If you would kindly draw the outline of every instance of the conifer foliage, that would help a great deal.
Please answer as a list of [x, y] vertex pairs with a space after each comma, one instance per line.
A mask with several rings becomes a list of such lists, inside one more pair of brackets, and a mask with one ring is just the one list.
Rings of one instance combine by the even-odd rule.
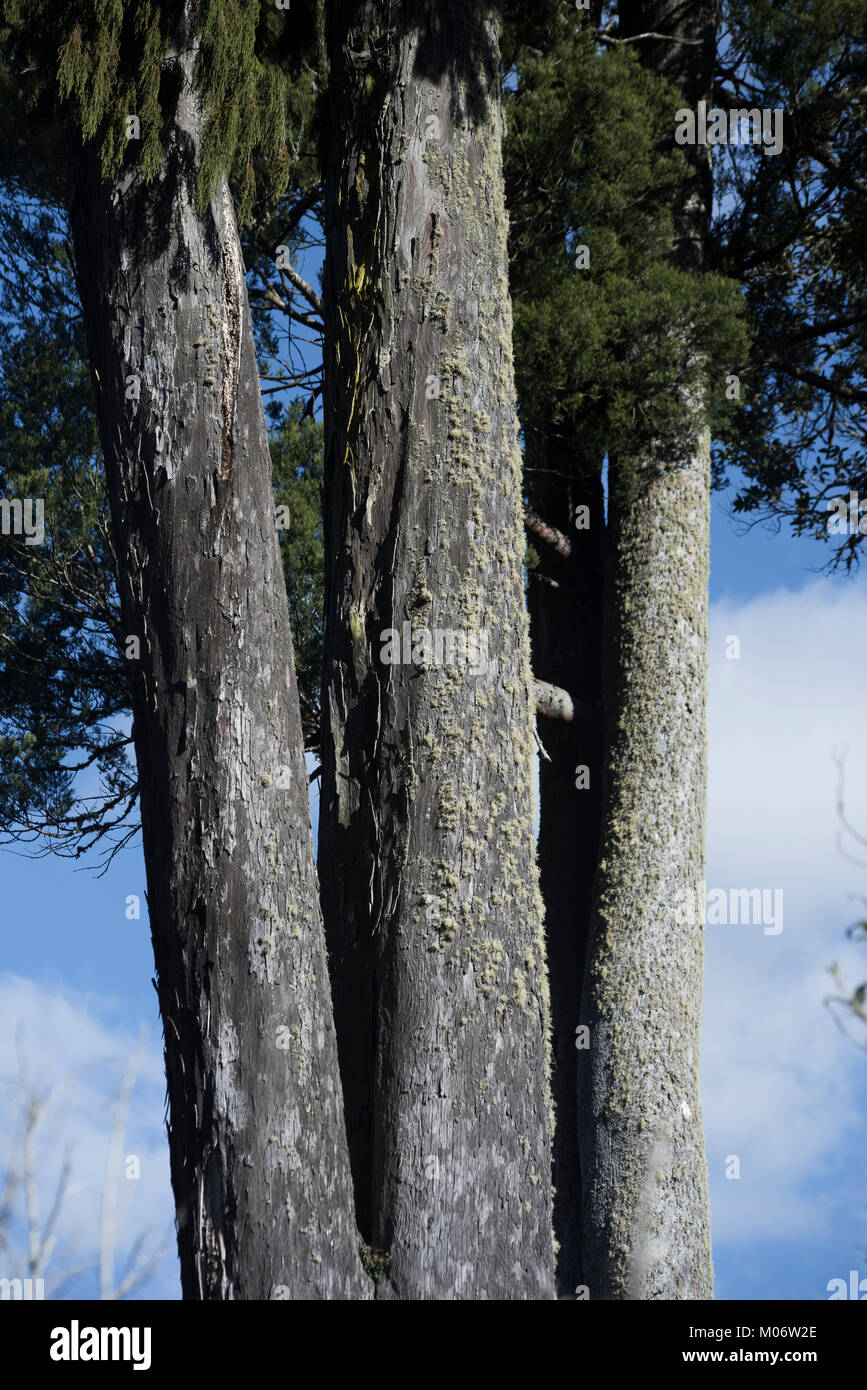
[[130, 6], [122, 0], [61, 0], [6, 0], [5, 9], [12, 67], [21, 74], [21, 94], [31, 111], [56, 106], [76, 125], [85, 141], [95, 141], [103, 178], [114, 176], [128, 155], [131, 141], [140, 142], [135, 158], [148, 182], [157, 177], [164, 158], [168, 113], [175, 95], [173, 69], [167, 62], [183, 22], [187, 42], [196, 44], [193, 84], [201, 96], [206, 114], [204, 143], [197, 175], [200, 208], [205, 208], [221, 176], [234, 176], [238, 193], [238, 217], [243, 223], [254, 205], [257, 166], [273, 196], [283, 193], [290, 175], [293, 122], [310, 94], [315, 77], [317, 7], [314, 0], [296, 0], [290, 18], [256, 0], [143, 1]]

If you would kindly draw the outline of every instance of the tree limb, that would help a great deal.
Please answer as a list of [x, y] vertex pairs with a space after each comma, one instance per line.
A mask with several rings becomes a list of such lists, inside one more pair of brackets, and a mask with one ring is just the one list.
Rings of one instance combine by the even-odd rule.
[[563, 557], [568, 558], [572, 552], [572, 543], [568, 536], [545, 521], [532, 508], [526, 507], [524, 517], [525, 525], [535, 536], [544, 541]]
[[608, 34], [603, 30], [596, 30], [596, 37], [601, 42], [612, 45], [633, 43], [645, 40], [661, 40], [688, 46], [698, 46], [705, 41], [700, 39], [692, 40], [654, 32], [647, 32], [624, 38], [614, 37]]
[[540, 681], [534, 678], [532, 684], [532, 691], [537, 713], [566, 722], [572, 722], [574, 715], [574, 705], [571, 697], [565, 690], [548, 682]]
[[841, 400], [854, 403], [867, 404], [867, 390], [860, 390], [853, 388], [805, 368], [800, 368], [788, 363], [782, 357], [776, 356], [765, 359], [786, 374], [829, 393]]
[[863, 307], [816, 324], [811, 324], [796, 332], [789, 334], [782, 334], [775, 340], [787, 346], [801, 342], [846, 328], [855, 326], [867, 320], [867, 307]]
[[292, 285], [304, 296], [319, 315], [324, 318], [324, 307], [321, 299], [310, 285], [290, 266], [285, 265], [279, 267], [281, 275], [285, 275]]

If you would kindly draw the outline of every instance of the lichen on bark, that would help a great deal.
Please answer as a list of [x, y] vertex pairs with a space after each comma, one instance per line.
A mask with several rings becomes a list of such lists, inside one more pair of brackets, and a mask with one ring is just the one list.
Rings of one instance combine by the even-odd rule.
[[[531, 766], [533, 745], [527, 618], [524, 604], [521, 467], [515, 407], [502, 176], [496, 9], [461, 1], [444, 9], [406, 0], [397, 6], [363, 3], [349, 21], [333, 6], [329, 34], [332, 80], [326, 300], [337, 329], [326, 363], [326, 550], [335, 565], [327, 587], [320, 865], [360, 1220], [365, 1239], [391, 1255], [381, 1297], [535, 1298], [552, 1296], [548, 992], [532, 823]], [[488, 635], [489, 669], [475, 677], [459, 666], [381, 664], [380, 633], [410, 626]]]
[[[678, 391], [682, 423], [664, 438], [649, 439], [639, 457], [610, 460], [608, 538], [603, 625], [603, 787], [602, 832], [580, 1018], [589, 1027], [590, 1047], [579, 1053], [579, 1133], [583, 1203], [584, 1279], [594, 1300], [708, 1299], [712, 1289], [707, 1171], [698, 1089], [704, 923], [690, 922], [680, 908], [705, 878], [707, 591], [709, 564], [710, 441], [706, 350], [688, 322], [674, 345], [687, 365]], [[634, 0], [620, 14], [626, 34], [673, 34], [678, 41], [645, 41], [641, 58], [681, 86], [686, 101], [708, 95], [712, 78], [716, 11], [713, 0], [673, 7], [670, 0]], [[710, 166], [707, 148], [692, 151], [697, 177], [685, 181], [675, 212], [678, 264], [697, 276], [704, 272], [710, 207]]]

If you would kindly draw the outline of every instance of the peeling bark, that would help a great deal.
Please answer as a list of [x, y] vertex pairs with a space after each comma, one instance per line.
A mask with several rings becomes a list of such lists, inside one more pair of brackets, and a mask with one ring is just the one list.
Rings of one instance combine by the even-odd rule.
[[[710, 446], [700, 374], [698, 387], [683, 382], [686, 422], [677, 437], [653, 442], [639, 460], [611, 460], [603, 658], [604, 739], [603, 831], [581, 1015], [590, 1030], [590, 1049], [579, 1053], [579, 1129], [584, 1197], [584, 1277], [591, 1299], [708, 1299], [712, 1293], [707, 1175], [698, 1088], [703, 944], [703, 924], [690, 923], [681, 906], [704, 880], [706, 768], [705, 743]], [[680, 86], [687, 105], [711, 94], [717, 5], [708, 0], [685, 4], [665, 0], [642, 0], [620, 7], [624, 34], [667, 33], [702, 42], [699, 47], [662, 41], [642, 44], [642, 59]], [[686, 184], [675, 211], [679, 263], [699, 274], [704, 264], [710, 204], [710, 167], [707, 148], [692, 151], [700, 177]], [[701, 344], [690, 344], [688, 325], [683, 341], [698, 363]]]
[[[331, 125], [325, 300], [334, 334], [326, 353], [326, 643], [320, 867], [361, 1231], [391, 1257], [379, 1294], [403, 1298], [549, 1298], [553, 1295], [547, 982], [531, 810], [533, 716], [522, 564], [524, 549], [520, 454], [517, 443], [501, 162], [497, 6], [457, 0], [447, 6], [416, 0], [369, 0], [356, 6], [330, 5]], [[488, 635], [485, 669], [474, 675], [458, 660], [384, 665], [382, 633], [407, 630]]]
[[311, 836], [300, 716], [271, 485], [270, 461], [237, 227], [227, 186], [222, 184], [203, 217], [195, 205], [203, 116], [190, 87], [193, 47], [181, 41], [171, 58], [180, 90], [164, 167], [149, 188], [133, 166], [108, 185], [100, 181], [94, 152], [68, 133], [72, 229], [106, 467], [125, 627], [141, 641], [141, 656], [130, 667], [150, 919], [165, 1040], [170, 1121], [169, 1136], [183, 1292], [187, 1299], [345, 1298], [366, 1296], [370, 1286], [360, 1264]]

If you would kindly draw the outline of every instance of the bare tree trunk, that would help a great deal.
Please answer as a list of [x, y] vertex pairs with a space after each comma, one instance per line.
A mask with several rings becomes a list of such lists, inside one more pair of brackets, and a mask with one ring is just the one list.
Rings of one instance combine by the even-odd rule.
[[[401, 1298], [551, 1298], [553, 1293], [547, 981], [530, 803], [533, 739], [527, 620], [523, 594], [521, 460], [517, 444], [501, 159], [497, 5], [369, 0], [354, 7], [331, 3], [328, 29], [332, 76], [326, 302], [334, 332], [326, 357], [326, 665], [323, 690], [323, 769], [320, 865], [361, 1229], [388, 1256], [381, 1294]], [[422, 629], [444, 643], [439, 653], [417, 635], [417, 665], [403, 645]]]
[[[590, 1049], [579, 1053], [579, 1115], [584, 1207], [584, 1277], [591, 1299], [707, 1299], [712, 1291], [707, 1176], [698, 1089], [703, 942], [703, 923], [690, 922], [682, 909], [704, 879], [706, 761], [705, 732], [710, 449], [703, 390], [684, 383], [687, 422], [677, 438], [654, 442], [639, 460], [612, 460], [609, 478], [609, 543], [604, 620], [603, 695], [605, 706], [603, 832], [582, 1006], [582, 1022], [590, 1026]], [[623, 32], [672, 34], [698, 43], [655, 42], [644, 47], [641, 58], [681, 87], [687, 105], [711, 94], [717, 5], [711, 0], [682, 4], [664, 0], [621, 5]], [[698, 273], [703, 268], [710, 206], [710, 168], [707, 148], [692, 150], [700, 176], [690, 182], [675, 213], [679, 263]], [[686, 324], [679, 330], [686, 357], [701, 355]]]
[[150, 188], [132, 166], [108, 186], [100, 181], [93, 153], [70, 136], [71, 218], [106, 467], [124, 618], [133, 646], [130, 667], [150, 917], [165, 1038], [170, 1117], [170, 1151], [184, 1297], [194, 1299], [363, 1298], [370, 1287], [360, 1265], [310, 827], [300, 716], [271, 485], [270, 459], [237, 228], [227, 186], [221, 186], [202, 217], [195, 196], [203, 117], [190, 88], [191, 46], [181, 41], [173, 60], [181, 89], [164, 167]]

